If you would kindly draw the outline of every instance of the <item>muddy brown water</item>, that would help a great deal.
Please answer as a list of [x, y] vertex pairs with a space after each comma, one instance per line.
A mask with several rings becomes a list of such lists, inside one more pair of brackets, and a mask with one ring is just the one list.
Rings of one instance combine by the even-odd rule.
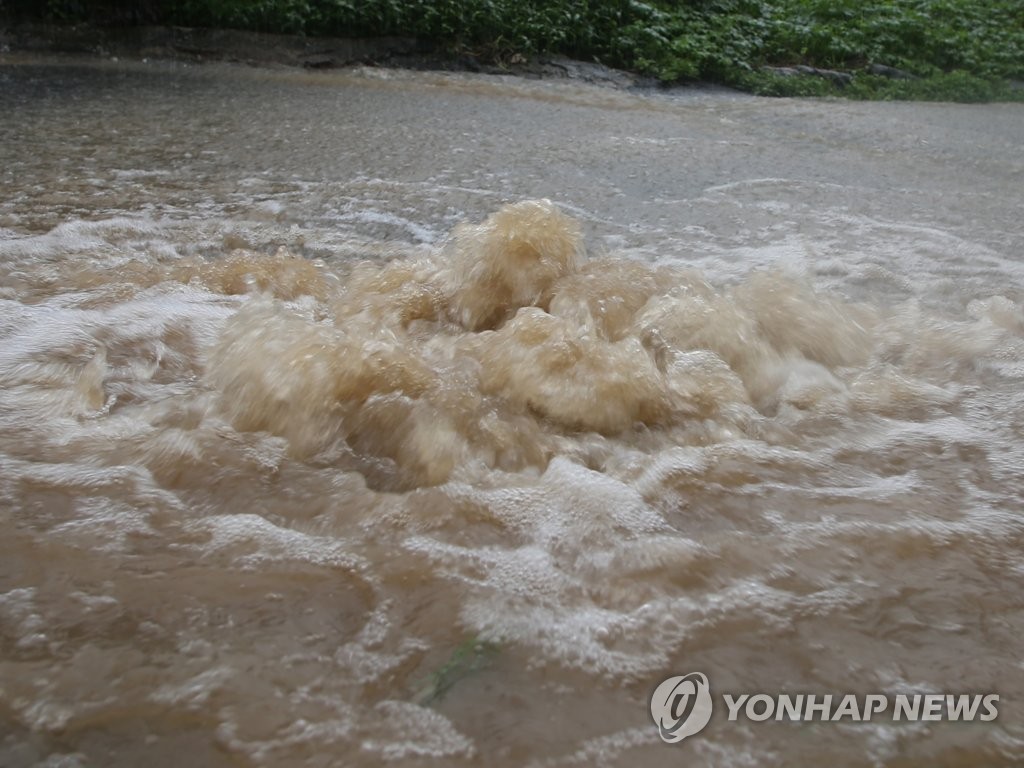
[[[565, 83], [367, 70], [337, 73], [5, 56], [0, 68], [0, 765], [54, 766], [428, 766], [807, 766], [1016, 765], [1024, 761], [1024, 560], [1021, 513], [1024, 490], [1024, 107], [774, 100], [700, 91], [637, 94]], [[706, 673], [715, 693], [999, 693], [995, 722], [729, 723], [721, 709], [698, 737], [663, 745], [649, 715], [649, 695], [663, 678], [692, 671]]]

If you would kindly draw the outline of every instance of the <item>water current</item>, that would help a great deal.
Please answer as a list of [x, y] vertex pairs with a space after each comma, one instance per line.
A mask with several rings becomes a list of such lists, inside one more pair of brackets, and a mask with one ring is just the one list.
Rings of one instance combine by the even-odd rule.
[[[988, 766], [1024, 764], [1024, 111], [1022, 107], [772, 100], [701, 90], [635, 93], [576, 84], [366, 69], [341, 72], [5, 56], [0, 66], [0, 766], [551, 766]], [[719, 711], [701, 735], [666, 746], [649, 716], [649, 697], [661, 679], [695, 670], [707, 675], [716, 693], [999, 693], [995, 722], [732, 723]]]

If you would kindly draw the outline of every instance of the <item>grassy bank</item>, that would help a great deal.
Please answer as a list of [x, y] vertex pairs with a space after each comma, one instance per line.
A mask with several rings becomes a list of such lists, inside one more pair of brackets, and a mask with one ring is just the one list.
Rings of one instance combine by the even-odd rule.
[[855, 98], [903, 98], [971, 101], [1024, 100], [1019, 81], [1024, 81], [1024, 2], [1016, 0], [722, 0], [325, 0], [10, 0], [0, 4], [8, 18], [43, 20], [59, 23], [144, 24], [152, 23], [229, 28], [308, 35], [361, 36], [398, 35], [418, 37], [446, 53], [498, 64], [541, 52], [560, 53], [638, 72], [668, 82], [707, 80], [770, 95], [843, 95]]

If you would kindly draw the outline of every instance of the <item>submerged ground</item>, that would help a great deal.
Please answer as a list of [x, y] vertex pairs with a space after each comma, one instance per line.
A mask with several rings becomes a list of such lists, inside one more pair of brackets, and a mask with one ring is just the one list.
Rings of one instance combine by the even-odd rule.
[[[1021, 107], [835, 103], [699, 93], [646, 96], [563, 83], [373, 70], [327, 73], [7, 56], [0, 63], [0, 521], [0, 763], [7, 765], [375, 765], [388, 758], [410, 765], [1014, 765], [1024, 756], [1021, 571], [1024, 349]], [[664, 677], [702, 671], [717, 692], [1000, 693], [994, 723], [736, 724], [718, 715], [701, 735], [667, 747], [649, 718], [648, 697]]]

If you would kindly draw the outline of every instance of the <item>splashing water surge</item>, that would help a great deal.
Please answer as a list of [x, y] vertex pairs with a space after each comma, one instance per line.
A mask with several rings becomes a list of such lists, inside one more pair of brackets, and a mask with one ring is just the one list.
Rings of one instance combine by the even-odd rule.
[[[545, 199], [521, 200], [404, 248], [363, 240], [337, 259], [330, 242], [265, 246], [207, 222], [103, 211], [69, 214], [43, 190], [27, 189], [43, 222], [2, 219], [0, 260], [0, 765], [169, 766], [508, 765], [1013, 765], [1024, 759], [1024, 673], [1019, 660], [1024, 428], [1024, 314], [1014, 266], [1000, 265], [961, 310], [935, 291], [923, 300], [836, 289], [892, 277], [867, 267], [842, 280], [744, 260], [724, 276], [703, 263], [585, 244], [586, 216]], [[729, 724], [718, 714], [704, 732], [680, 745], [663, 745], [648, 715], [648, 696], [666, 676], [705, 672], [715, 691], [855, 693], [933, 691], [1002, 693], [1000, 718], [987, 724]], [[427, 232], [407, 213], [358, 218], [359, 225]], [[742, 204], [747, 188], [707, 192], [716, 208]], [[251, 205], [281, 231], [280, 210]]]

